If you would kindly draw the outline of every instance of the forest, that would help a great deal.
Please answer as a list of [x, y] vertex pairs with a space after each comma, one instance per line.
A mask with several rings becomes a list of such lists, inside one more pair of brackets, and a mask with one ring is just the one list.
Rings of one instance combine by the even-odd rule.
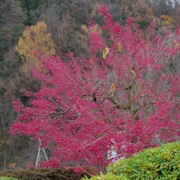
[[[79, 168], [85, 170], [96, 167], [97, 172], [103, 169], [107, 164], [123, 157], [127, 157], [149, 147], [159, 146], [164, 143], [179, 141], [180, 129], [179, 123], [180, 71], [180, 3], [176, 0], [0, 0], [0, 170], [15, 169], [38, 166], [47, 167], [66, 167]], [[38, 156], [38, 148], [46, 151], [43, 153]], [[43, 161], [38, 161], [37, 157]]]

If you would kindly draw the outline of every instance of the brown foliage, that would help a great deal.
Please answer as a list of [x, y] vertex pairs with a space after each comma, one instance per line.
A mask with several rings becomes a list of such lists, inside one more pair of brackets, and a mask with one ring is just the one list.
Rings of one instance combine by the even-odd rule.
[[0, 176], [5, 176], [17, 178], [21, 180], [55, 180], [80, 180], [86, 174], [79, 175], [70, 170], [52, 169], [30, 169], [26, 170], [10, 171], [8, 171], [0, 173]]
[[126, 17], [131, 17], [133, 18], [135, 22], [141, 22], [143, 21], [148, 22], [152, 21], [154, 17], [154, 13], [152, 8], [147, 4], [145, 0], [139, 0], [135, 1], [129, 0], [123, 0], [122, 4], [124, 15], [125, 13]]

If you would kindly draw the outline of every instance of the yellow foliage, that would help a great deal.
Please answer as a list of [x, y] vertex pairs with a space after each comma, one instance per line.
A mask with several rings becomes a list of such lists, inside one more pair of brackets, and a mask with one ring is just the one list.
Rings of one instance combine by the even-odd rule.
[[176, 49], [177, 48], [179, 47], [179, 43], [175, 41], [174, 40], [173, 45]]
[[83, 24], [82, 26], [81, 24], [81, 30], [85, 32], [86, 33], [88, 33], [88, 27], [87, 26]]
[[116, 86], [113, 82], [110, 88], [110, 92], [113, 93], [114, 93], [116, 89]]
[[103, 49], [103, 58], [105, 59], [107, 56], [109, 52], [109, 47], [108, 49], [107, 47]]
[[96, 24], [92, 26], [89, 30], [89, 32], [95, 32], [99, 34], [102, 34], [102, 29], [98, 26], [100, 25]]
[[161, 17], [160, 17], [163, 23], [168, 25], [169, 24], [173, 22], [172, 18], [166, 15], [161, 15]]
[[29, 26], [24, 30], [23, 35], [19, 40], [18, 44], [16, 47], [16, 51], [21, 55], [23, 60], [25, 61], [23, 65], [22, 69], [28, 76], [31, 74], [31, 70], [34, 65], [40, 69], [42, 69], [42, 64], [40, 61], [40, 60], [35, 52], [36, 51], [40, 53], [40, 54], [53, 55], [55, 54], [55, 44], [51, 38], [51, 34], [47, 32], [47, 25], [45, 22], [41, 21], [36, 24], [37, 25], [31, 26]]
[[33, 50], [37, 50], [44, 54], [50, 55], [54, 55], [55, 53], [55, 44], [51, 38], [51, 37], [50, 33], [47, 33], [47, 26], [45, 22], [41, 21], [36, 24], [36, 25], [28, 27], [27, 27], [23, 33], [23, 37], [20, 38], [17, 47], [16, 45], [16, 50], [19, 54], [25, 58], [25, 60], [29, 60], [30, 58], [34, 58], [33, 51]]
[[93, 26], [88, 29], [88, 27], [86, 25], [82, 24], [81, 26], [81, 30], [86, 33], [90, 33], [94, 32], [100, 34], [102, 34], [102, 30], [99, 26], [98, 24], [93, 25]]
[[117, 43], [117, 51], [120, 52], [121, 52], [121, 48], [120, 43]]

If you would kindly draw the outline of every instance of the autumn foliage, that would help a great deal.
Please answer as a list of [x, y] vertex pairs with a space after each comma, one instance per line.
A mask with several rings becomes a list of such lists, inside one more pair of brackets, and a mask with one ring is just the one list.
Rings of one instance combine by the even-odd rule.
[[[178, 74], [174, 71], [169, 71], [170, 64], [174, 62], [179, 53], [180, 36], [178, 29], [170, 39], [170, 33], [165, 29], [161, 29], [160, 32], [155, 31], [155, 27], [151, 25], [146, 29], [146, 33], [140, 29], [137, 24], [133, 23], [132, 19], [128, 18], [124, 27], [112, 21], [112, 16], [108, 11], [107, 6], [99, 6], [99, 12], [104, 18], [104, 23], [102, 30], [106, 32], [106, 39], [99, 33], [90, 31], [89, 35], [90, 41], [89, 54], [89, 58], [85, 59], [79, 57], [75, 57], [73, 53], [68, 53], [66, 58], [67, 62], [58, 57], [42, 55], [42, 61], [45, 71], [41, 72], [37, 69], [32, 70], [35, 78], [41, 81], [41, 89], [37, 93], [29, 92], [25, 93], [30, 99], [29, 106], [25, 106], [20, 102], [13, 102], [15, 111], [18, 113], [18, 119], [12, 126], [10, 130], [12, 135], [20, 134], [22, 135], [31, 136], [36, 140], [41, 139], [42, 146], [51, 149], [52, 153], [49, 161], [41, 164], [50, 167], [73, 167], [90, 168], [94, 167], [98, 169], [103, 167], [114, 160], [131, 155], [146, 148], [158, 145], [165, 142], [178, 140], [178, 132], [179, 126], [178, 121], [180, 117], [178, 97], [180, 80]], [[116, 152], [116, 157], [111, 156], [112, 151]], [[94, 27], [91, 21], [89, 28]], [[173, 42], [177, 42], [177, 46], [173, 46]]]
[[[40, 21], [35, 25], [31, 26], [27, 26], [23, 33], [23, 36], [19, 39], [18, 44], [16, 47], [16, 50], [21, 57], [23, 61], [23, 69], [26, 74], [28, 74], [33, 65], [34, 66], [41, 68], [39, 69], [43, 68], [40, 66], [42, 66], [38, 56], [39, 56], [39, 52], [41, 54], [51, 55], [51, 56], [55, 54], [56, 50], [55, 49], [55, 44], [51, 38], [51, 34], [47, 32], [47, 25], [44, 21]], [[38, 55], [37, 53], [38, 51]]]
[[43, 53], [50, 55], [54, 55], [55, 53], [55, 45], [51, 38], [51, 34], [49, 33], [47, 33], [47, 26], [45, 22], [41, 21], [36, 24], [37, 25], [31, 26], [27, 26], [24, 32], [23, 33], [23, 37], [20, 38], [17, 47], [16, 45], [16, 50], [19, 54], [27, 59], [33, 57], [33, 50], [38, 50], [42, 52]]

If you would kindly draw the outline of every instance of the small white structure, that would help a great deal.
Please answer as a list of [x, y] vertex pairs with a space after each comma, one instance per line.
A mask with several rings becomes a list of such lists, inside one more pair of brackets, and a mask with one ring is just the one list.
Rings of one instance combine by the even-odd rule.
[[45, 157], [46, 161], [48, 161], [48, 158], [44, 148], [45, 147], [41, 147], [41, 141], [39, 138], [39, 147], [37, 156], [36, 161], [35, 167], [38, 167], [39, 163], [41, 158], [40, 159], [41, 155], [41, 151], [42, 151]]

